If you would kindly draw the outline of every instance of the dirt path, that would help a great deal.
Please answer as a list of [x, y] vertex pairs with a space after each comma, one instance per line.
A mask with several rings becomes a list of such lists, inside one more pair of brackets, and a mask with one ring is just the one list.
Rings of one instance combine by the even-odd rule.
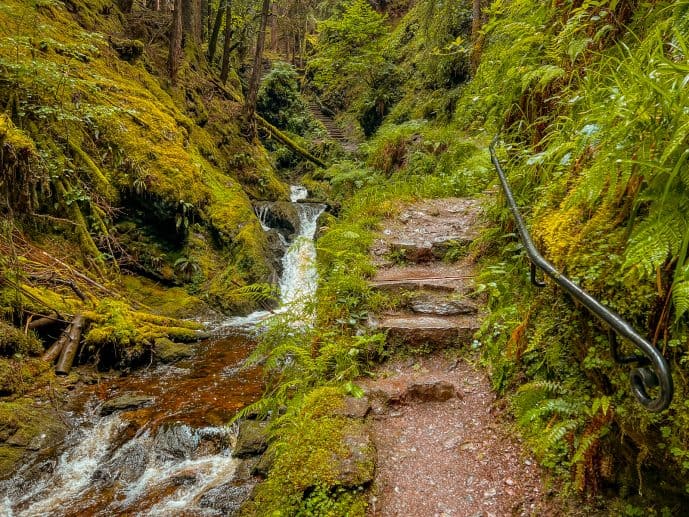
[[[470, 199], [427, 200], [409, 205], [393, 220], [387, 221], [372, 250], [380, 271], [372, 282], [373, 287], [394, 293], [402, 302], [400, 307], [388, 313], [377, 315], [372, 324], [388, 331], [388, 346], [401, 348], [401, 357], [380, 367], [373, 379], [361, 381], [372, 406], [370, 421], [378, 456], [376, 477], [369, 512], [371, 516], [467, 516], [560, 515], [564, 513], [548, 496], [543, 484], [543, 473], [506, 424], [504, 416], [494, 403], [495, 399], [486, 374], [470, 365], [472, 337], [481, 319], [481, 301], [471, 297], [476, 272], [473, 260], [464, 254], [480, 229], [481, 219], [480, 203]], [[451, 265], [441, 259], [449, 253], [459, 260]]]

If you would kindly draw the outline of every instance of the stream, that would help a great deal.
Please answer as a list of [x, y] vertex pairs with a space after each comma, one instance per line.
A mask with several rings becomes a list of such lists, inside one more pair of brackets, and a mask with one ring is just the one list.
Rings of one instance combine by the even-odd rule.
[[[291, 200], [299, 217], [298, 228], [290, 238], [284, 238], [285, 251], [280, 282], [281, 304], [276, 311], [259, 311], [248, 316], [229, 318], [214, 329], [215, 337], [193, 345], [194, 356], [171, 365], [160, 365], [79, 388], [70, 400], [68, 417], [72, 429], [55, 455], [27, 463], [10, 479], [0, 482], [0, 517], [111, 515], [163, 516], [208, 516], [225, 515], [234, 511], [251, 490], [252, 480], [242, 469], [242, 461], [231, 456], [237, 430], [225, 425], [237, 411], [261, 397], [263, 387], [259, 368], [244, 365], [256, 342], [257, 325], [276, 312], [299, 311], [306, 322], [305, 302], [315, 291], [317, 282], [314, 239], [318, 218], [325, 209], [324, 205], [300, 202], [308, 196], [305, 188], [293, 186]], [[144, 406], [106, 414], [104, 402], [134, 394]]]

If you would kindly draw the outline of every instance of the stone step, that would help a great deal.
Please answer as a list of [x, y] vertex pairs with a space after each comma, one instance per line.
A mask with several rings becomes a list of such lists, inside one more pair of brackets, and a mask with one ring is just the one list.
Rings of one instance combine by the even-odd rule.
[[423, 314], [437, 316], [454, 316], [466, 314], [476, 314], [479, 308], [475, 302], [464, 297], [449, 296], [441, 294], [437, 292], [425, 292], [421, 291], [412, 295], [404, 305], [410, 311], [417, 314]]
[[432, 267], [414, 264], [403, 266], [396, 266], [385, 269], [379, 269], [376, 275], [369, 283], [371, 287], [377, 290], [390, 293], [398, 293], [406, 291], [413, 292], [419, 291], [453, 293], [460, 295], [466, 295], [474, 290], [474, 274], [466, 274], [473, 271], [466, 261], [457, 264], [433, 263]]
[[420, 315], [412, 313], [396, 313], [381, 316], [368, 322], [373, 329], [387, 332], [387, 344], [391, 347], [406, 347], [422, 351], [430, 351], [451, 346], [457, 346], [470, 343], [479, 326], [475, 315], [450, 316], [443, 317], [437, 316]]
[[[412, 241], [394, 240], [388, 241], [388, 253], [393, 254], [407, 261], [415, 263], [424, 263], [443, 259], [452, 248], [456, 248], [458, 252], [456, 258], [465, 254], [473, 239], [458, 235], [456, 236], [449, 236], [437, 237], [431, 240], [417, 241]], [[385, 254], [385, 250], [377, 249], [377, 254], [381, 253]]]

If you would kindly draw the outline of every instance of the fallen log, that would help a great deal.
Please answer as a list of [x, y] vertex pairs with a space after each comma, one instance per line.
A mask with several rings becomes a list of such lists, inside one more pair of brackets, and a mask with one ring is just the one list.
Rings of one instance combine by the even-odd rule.
[[63, 321], [56, 316], [42, 316], [36, 319], [31, 319], [27, 323], [27, 329], [32, 330], [46, 326], [51, 325], [62, 322]]
[[51, 363], [55, 361], [60, 354], [68, 337], [67, 331], [69, 327], [66, 329], [55, 342], [55, 343], [48, 348], [44, 353], [41, 360]]
[[73, 363], [79, 348], [82, 331], [87, 323], [86, 317], [82, 315], [77, 315], [74, 319], [65, 333], [67, 338], [61, 350], [55, 371], [57, 375], [68, 375]]

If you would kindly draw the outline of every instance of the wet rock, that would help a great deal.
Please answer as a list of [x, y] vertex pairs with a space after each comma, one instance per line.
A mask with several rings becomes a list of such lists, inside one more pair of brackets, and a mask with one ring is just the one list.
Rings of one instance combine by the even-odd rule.
[[458, 396], [459, 394], [456, 386], [446, 381], [429, 381], [427, 382], [413, 384], [408, 387], [404, 396], [404, 401], [435, 402], [442, 402]]
[[140, 478], [146, 470], [150, 457], [150, 449], [148, 445], [140, 442], [128, 442], [121, 447], [111, 459], [97, 469], [93, 474], [92, 481], [108, 486], [112, 484], [116, 479], [126, 483], [130, 483]]
[[193, 350], [186, 344], [175, 343], [166, 338], [155, 339], [154, 352], [158, 359], [163, 363], [172, 363], [182, 359], [192, 357], [193, 355]]
[[111, 399], [103, 403], [100, 410], [100, 414], [103, 416], [108, 415], [117, 411], [136, 409], [153, 403], [154, 398], [149, 396], [143, 395], [126, 394], [121, 396]]
[[297, 209], [293, 203], [282, 201], [274, 202], [256, 202], [254, 205], [255, 210], [261, 222], [265, 225], [278, 231], [288, 238], [299, 230], [299, 214]]
[[157, 456], [165, 458], [171, 457], [180, 459], [185, 458], [190, 458], [197, 447], [199, 443], [198, 435], [191, 428], [184, 424], [180, 423], [166, 423], [159, 428], [154, 441], [154, 446]]
[[220, 427], [210, 427], [199, 429], [197, 432], [198, 444], [194, 453], [194, 457], [209, 456], [219, 454], [228, 449], [230, 445], [230, 434], [228, 429]]
[[267, 423], [251, 420], [247, 420], [240, 423], [239, 427], [239, 431], [236, 444], [232, 456], [242, 458], [261, 454], [266, 450], [267, 444]]
[[237, 515], [242, 504], [249, 498], [252, 489], [252, 485], [245, 485], [235, 486], [229, 483], [213, 487], [202, 495], [199, 501], [199, 507], [216, 510], [224, 515], [230, 516]]
[[251, 470], [251, 474], [256, 476], [267, 477], [268, 474], [274, 463], [275, 459], [275, 453], [271, 449], [267, 449], [261, 456], [259, 460], [253, 465]]
[[355, 428], [346, 433], [343, 440], [343, 445], [347, 448], [347, 453], [343, 456], [333, 455], [333, 459], [336, 463], [335, 467], [336, 477], [339, 484], [346, 486], [362, 486], [367, 485], [372, 482], [374, 476], [375, 464], [375, 448], [372, 440], [368, 432], [362, 428]]

